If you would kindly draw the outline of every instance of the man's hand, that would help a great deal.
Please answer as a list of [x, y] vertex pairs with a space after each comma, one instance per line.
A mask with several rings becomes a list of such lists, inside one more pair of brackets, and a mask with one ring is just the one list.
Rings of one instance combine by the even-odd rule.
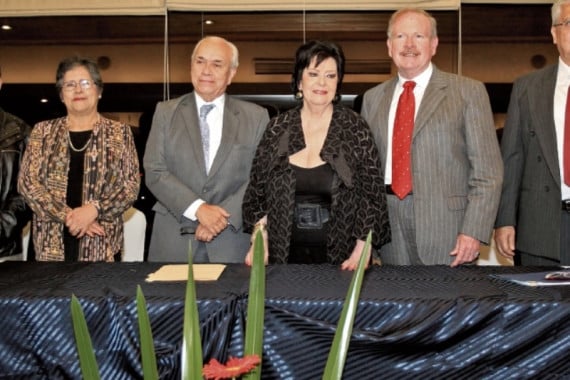
[[456, 267], [462, 264], [466, 263], [470, 263], [477, 259], [479, 254], [480, 244], [479, 240], [464, 234], [459, 234], [456, 241], [456, 245], [454, 249], [449, 253], [451, 256], [455, 256], [455, 260], [451, 263], [450, 267]]
[[[341, 264], [341, 270], [347, 270], [354, 271], [358, 266], [362, 253], [362, 251], [365, 245], [365, 241], [358, 239], [352, 253], [350, 257]], [[368, 268], [371, 250], [370, 247], [366, 253], [367, 256], [366, 261], [365, 268]]]
[[209, 231], [213, 238], [223, 231], [228, 226], [230, 214], [226, 210], [221, 207], [216, 205], [212, 205], [205, 203], [200, 206], [196, 212], [196, 216], [201, 226]]
[[499, 254], [506, 258], [511, 259], [515, 256], [515, 230], [514, 226], [504, 226], [495, 229], [495, 233], [494, 238], [496, 245], [497, 250]]
[[199, 241], [205, 242], [209, 242], [212, 241], [215, 236], [214, 234], [213, 234], [206, 228], [201, 224], [198, 224], [198, 225], [195, 232], [195, 239]]

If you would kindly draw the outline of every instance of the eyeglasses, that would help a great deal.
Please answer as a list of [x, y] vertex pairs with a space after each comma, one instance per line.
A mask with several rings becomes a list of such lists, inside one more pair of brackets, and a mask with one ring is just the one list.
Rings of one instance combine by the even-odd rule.
[[570, 20], [565, 20], [559, 23], [553, 24], [553, 27], [563, 26], [565, 28], [570, 28]]
[[91, 80], [86, 79], [82, 79], [77, 82], [76, 81], [72, 81], [64, 82], [62, 87], [64, 91], [69, 92], [74, 91], [78, 84], [83, 90], [87, 90], [91, 88], [94, 82]]

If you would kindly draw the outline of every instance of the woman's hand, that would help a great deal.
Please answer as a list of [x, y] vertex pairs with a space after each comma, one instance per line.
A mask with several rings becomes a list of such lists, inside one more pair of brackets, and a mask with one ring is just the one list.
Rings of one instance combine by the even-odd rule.
[[[341, 270], [349, 270], [354, 271], [357, 267], [362, 254], [362, 251], [365, 245], [365, 241], [358, 239], [352, 253], [350, 257], [341, 264]], [[365, 268], [368, 268], [370, 261], [370, 255], [371, 251], [370, 246], [366, 253], [366, 257], [367, 255], [366, 261]]]
[[87, 204], [80, 207], [73, 209], [67, 213], [65, 223], [71, 235], [79, 238], [84, 236], [88, 230], [91, 224], [97, 220], [98, 212], [95, 206], [91, 204]]
[[255, 238], [258, 231], [262, 232], [263, 243], [264, 249], [264, 262], [266, 266], [268, 263], [268, 234], [266, 228], [266, 222], [267, 218], [266, 216], [260, 220], [255, 226], [254, 230], [251, 237], [251, 244], [245, 258], [245, 264], [249, 266], [253, 266], [253, 254]]
[[[102, 226], [96, 221], [92, 223], [91, 223], [87, 229], [85, 233], [85, 235], [87, 235], [90, 237], [101, 236], [105, 236], [105, 232]], [[80, 235], [82, 236], [76, 236], [79, 238], [83, 237], [84, 235]]]

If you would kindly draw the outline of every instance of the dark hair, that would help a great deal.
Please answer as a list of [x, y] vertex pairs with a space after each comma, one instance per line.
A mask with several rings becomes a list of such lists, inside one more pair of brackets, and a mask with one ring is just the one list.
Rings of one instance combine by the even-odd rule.
[[66, 73], [72, 69], [79, 66], [85, 67], [89, 73], [93, 81], [98, 88], [100, 93], [103, 88], [103, 82], [96, 62], [89, 58], [77, 56], [73, 56], [63, 59], [59, 64], [56, 73], [56, 87], [59, 94], [63, 86], [63, 79]]
[[323, 61], [328, 58], [333, 58], [337, 64], [338, 78], [335, 100], [336, 102], [340, 97], [340, 91], [344, 74], [344, 69], [345, 61], [344, 54], [341, 47], [333, 42], [325, 41], [309, 41], [298, 48], [296, 52], [294, 68], [291, 83], [293, 94], [296, 94], [299, 90], [298, 85], [302, 78], [303, 71], [310, 66], [312, 60], [316, 57], [316, 67]]

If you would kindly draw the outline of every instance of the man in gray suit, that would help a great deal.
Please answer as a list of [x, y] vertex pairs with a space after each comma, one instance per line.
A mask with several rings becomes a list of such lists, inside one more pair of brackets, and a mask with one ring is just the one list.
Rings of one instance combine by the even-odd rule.
[[[487, 244], [490, 239], [499, 199], [502, 180], [502, 164], [489, 99], [482, 83], [438, 70], [431, 62], [438, 45], [436, 20], [424, 11], [417, 9], [403, 9], [393, 13], [388, 26], [388, 52], [398, 69], [398, 76], [367, 91], [363, 98], [362, 114], [371, 127], [380, 152], [385, 177], [392, 241], [381, 249], [380, 257], [384, 264], [407, 265], [425, 265], [444, 264], [454, 266], [472, 262], [477, 258], [481, 242]], [[415, 115], [411, 140], [407, 145], [411, 190], [407, 195], [395, 195], [392, 185], [395, 177], [401, 175], [391, 168], [395, 157], [398, 161], [400, 154], [392, 155], [394, 145], [392, 141], [398, 101], [405, 81], [414, 81]]]
[[250, 236], [242, 231], [241, 207], [255, 150], [269, 119], [267, 111], [262, 107], [227, 96], [225, 93], [235, 74], [238, 66], [238, 50], [233, 44], [223, 38], [211, 36], [198, 41], [191, 58], [191, 75], [194, 91], [179, 98], [159, 103], [156, 109], [147, 143], [144, 159], [147, 186], [157, 199], [154, 209], [155, 215], [149, 250], [149, 261], [187, 262], [189, 241], [192, 243], [194, 262], [243, 263], [250, 244]]
[[525, 265], [570, 265], [570, 179], [565, 177], [564, 156], [565, 123], [570, 114], [566, 114], [570, 76], [570, 0], [555, 1], [552, 7], [552, 21], [551, 34], [559, 52], [559, 62], [517, 79], [514, 84], [502, 137], [501, 145], [505, 168], [505, 175], [501, 200], [496, 222], [495, 239], [497, 251], [506, 258], [513, 258], [517, 252], [516, 262]]

